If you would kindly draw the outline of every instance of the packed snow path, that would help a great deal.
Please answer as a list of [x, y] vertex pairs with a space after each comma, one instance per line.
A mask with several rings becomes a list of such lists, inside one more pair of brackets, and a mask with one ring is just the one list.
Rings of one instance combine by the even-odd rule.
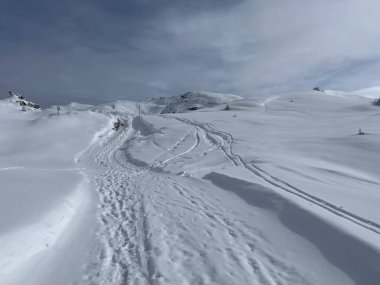
[[[99, 225], [97, 234], [100, 246], [80, 283], [91, 284], [332, 284], [368, 284], [380, 277], [379, 271], [374, 262], [379, 259], [378, 253], [369, 246], [330, 225], [326, 220], [337, 219], [343, 226], [362, 228], [364, 232], [370, 231], [376, 237], [379, 224], [342, 209], [308, 193], [248, 162], [233, 152], [233, 136], [206, 123], [199, 123], [177, 116], [151, 116], [152, 122], [163, 121], [168, 125], [178, 122], [183, 129], [183, 135], [172, 141], [170, 147], [163, 147], [156, 142], [153, 126], [143, 119], [131, 116], [125, 119], [125, 126], [117, 132], [111, 132], [98, 139], [85, 155], [99, 195]], [[133, 145], [137, 142], [150, 140], [157, 146], [156, 151], [149, 154], [152, 158], [144, 162], [133, 157]], [[303, 202], [311, 203], [324, 211], [321, 217], [315, 213], [316, 209], [306, 211]], [[369, 259], [357, 263], [349, 251], [350, 247], [355, 254], [360, 252]], [[273, 188], [291, 194], [290, 198], [276, 192]], [[326, 231], [333, 241], [326, 244]], [[236, 179], [236, 172], [245, 179]]]

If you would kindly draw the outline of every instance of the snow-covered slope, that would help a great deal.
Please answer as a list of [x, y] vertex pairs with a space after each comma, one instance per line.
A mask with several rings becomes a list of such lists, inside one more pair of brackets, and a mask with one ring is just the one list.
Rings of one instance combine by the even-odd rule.
[[374, 86], [376, 87], [372, 87], [359, 90], [353, 91], [352, 92], [352, 93], [357, 94], [370, 98], [375, 99], [380, 97], [380, 87], [378, 86]]
[[322, 92], [328, 95], [334, 96], [338, 96], [342, 97], [346, 96], [350, 96], [354, 95], [352, 93], [338, 90], [323, 90]]
[[[5, 246], [0, 247], [0, 284], [275, 284], [346, 284], [376, 285], [380, 279], [380, 213], [378, 209], [380, 198], [380, 161], [379, 128], [380, 108], [369, 104], [368, 97], [347, 95], [336, 91], [328, 93], [311, 91], [275, 95], [252, 99], [192, 93], [197, 95], [156, 99], [138, 103], [125, 101], [99, 106], [73, 104], [61, 107], [61, 115], [57, 117], [55, 107], [39, 112], [18, 112], [4, 101], [0, 102], [0, 149], [0, 244]], [[186, 112], [191, 104], [198, 104], [208, 112]], [[117, 117], [124, 123], [117, 131], [111, 129]], [[225, 103], [230, 105], [231, 111], [222, 111]], [[158, 114], [166, 105], [168, 113]], [[357, 135], [360, 127], [365, 135]], [[217, 98], [209, 105], [209, 98]]]
[[[84, 255], [86, 251], [86, 244], [90, 237], [90, 229], [93, 222], [94, 204], [91, 200], [97, 198], [88, 190], [87, 177], [75, 161], [96, 135], [96, 132], [107, 126], [109, 119], [92, 112], [78, 111], [57, 116], [54, 108], [36, 112], [20, 112], [20, 108], [8, 99], [0, 100], [0, 250], [0, 284], [54, 284], [57, 277], [63, 285], [66, 281], [65, 275], [77, 275], [75, 268], [79, 268], [84, 261]], [[67, 272], [64, 268], [71, 268]], [[64, 252], [65, 258], [60, 254]]]
[[206, 92], [202, 91], [203, 92], [188, 92], [179, 96], [168, 97], [159, 99], [156, 99], [156, 103], [162, 103], [167, 106], [161, 111], [161, 114], [174, 113], [181, 113], [185, 112], [192, 111], [204, 108], [210, 108], [235, 101], [242, 98], [236, 95]]
[[[380, 87], [370, 87], [372, 88], [368, 88], [354, 91], [348, 92], [341, 91], [335, 90], [324, 90], [323, 92], [328, 95], [345, 97], [350, 96], [359, 96], [364, 97], [370, 99], [376, 99], [380, 97]], [[368, 100], [370, 102], [374, 100]]]

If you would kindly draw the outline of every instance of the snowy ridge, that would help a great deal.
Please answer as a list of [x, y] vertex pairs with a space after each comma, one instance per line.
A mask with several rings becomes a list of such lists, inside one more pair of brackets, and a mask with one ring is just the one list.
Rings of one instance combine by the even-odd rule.
[[179, 96], [170, 97], [171, 101], [167, 99], [163, 101], [168, 105], [161, 111], [161, 114], [172, 113], [181, 113], [200, 109], [205, 108], [209, 108], [228, 103], [241, 99], [242, 98], [236, 95], [216, 93], [206, 92], [188, 92]]
[[21, 111], [39, 110], [40, 108], [41, 107], [37, 104], [27, 100], [24, 97], [17, 93], [9, 91], [10, 96], [8, 99], [4, 99], [0, 101], [0, 102], [3, 101], [1, 105], [6, 106], [12, 106], [16, 107], [17, 106], [19, 107]]
[[367, 88], [359, 90], [353, 91], [350, 93], [358, 94], [365, 97], [375, 99], [380, 97], [380, 87], [378, 86], [374, 86], [376, 87]]
[[342, 96], [340, 97], [349, 96], [359, 96], [371, 99], [375, 99], [380, 97], [380, 87], [370, 87], [372, 88], [368, 88], [354, 91], [347, 92], [335, 90], [324, 90], [323, 92], [328, 95], [337, 96]]

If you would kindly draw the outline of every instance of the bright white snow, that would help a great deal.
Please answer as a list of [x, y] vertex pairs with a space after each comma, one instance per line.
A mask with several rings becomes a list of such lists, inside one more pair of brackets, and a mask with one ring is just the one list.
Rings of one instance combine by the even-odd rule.
[[[378, 166], [380, 162], [380, 107], [373, 106], [368, 98], [331, 90], [323, 92], [311, 91], [245, 99], [236, 96], [203, 92], [191, 92], [185, 97], [169, 97], [138, 102], [121, 101], [101, 106], [73, 104], [61, 108], [60, 117], [56, 113], [56, 109], [20, 111], [20, 107], [6, 99], [0, 102], [0, 284], [355, 284], [374, 285], [380, 280], [380, 183]], [[118, 131], [111, 130], [118, 117], [123, 124]], [[222, 110], [228, 102], [230, 111]], [[365, 135], [357, 135], [359, 127]], [[196, 105], [197, 111], [188, 111]]]

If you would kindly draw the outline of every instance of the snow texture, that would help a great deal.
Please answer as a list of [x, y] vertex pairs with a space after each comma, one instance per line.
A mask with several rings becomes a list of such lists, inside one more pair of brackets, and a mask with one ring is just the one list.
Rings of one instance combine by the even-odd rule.
[[[120, 101], [105, 105], [95, 106], [74, 103], [61, 107], [59, 117], [55, 107], [31, 112], [20, 112], [20, 107], [9, 99], [0, 100], [0, 270], [0, 284], [10, 285], [27, 284], [262, 284], [346, 284], [376, 285], [380, 279], [380, 213], [378, 209], [380, 198], [380, 175], [378, 166], [380, 161], [380, 108], [372, 105], [368, 97], [344, 92], [325, 90], [283, 94], [246, 99], [236, 96], [203, 92], [192, 92], [179, 96], [154, 99], [140, 102]], [[116, 130], [112, 129], [119, 118], [121, 123]], [[223, 111], [227, 102], [232, 112]], [[357, 135], [359, 128], [366, 135]]]

